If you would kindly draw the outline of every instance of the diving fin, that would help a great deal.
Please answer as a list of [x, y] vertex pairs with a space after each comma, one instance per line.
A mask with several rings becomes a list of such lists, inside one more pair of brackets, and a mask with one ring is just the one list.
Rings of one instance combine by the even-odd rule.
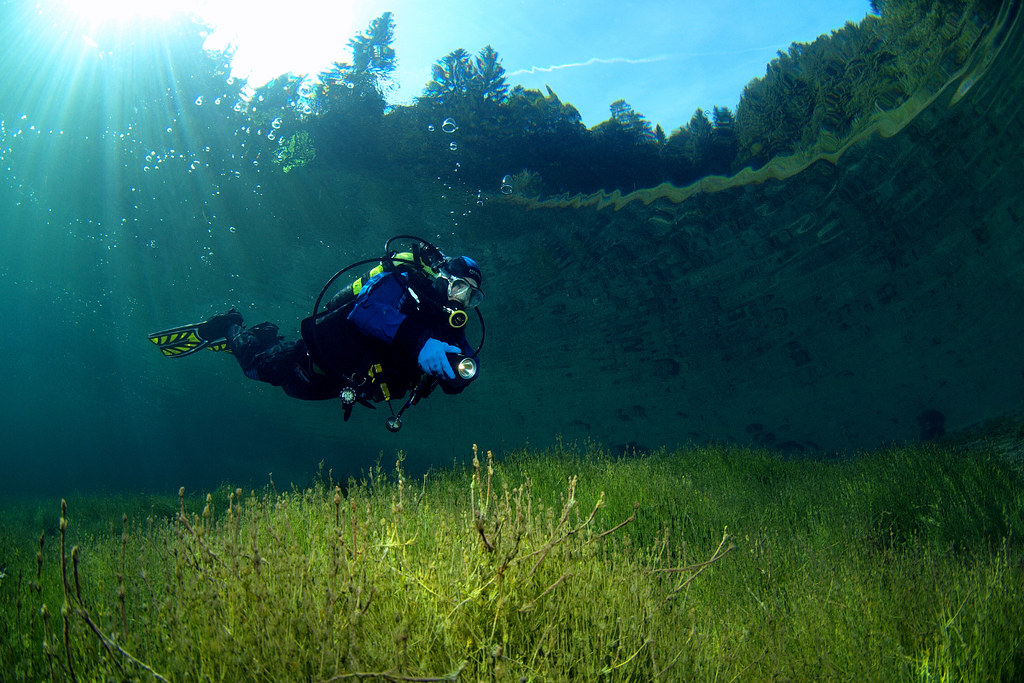
[[184, 357], [205, 349], [216, 351], [229, 351], [225, 337], [211, 340], [203, 339], [199, 333], [199, 328], [204, 323], [196, 323], [149, 334], [148, 339], [157, 346], [165, 357]]
[[185, 325], [149, 334], [148, 339], [157, 346], [165, 357], [184, 357], [205, 349], [230, 352], [225, 336], [232, 324], [242, 324], [242, 315], [232, 308], [228, 313], [216, 316], [207, 321]]

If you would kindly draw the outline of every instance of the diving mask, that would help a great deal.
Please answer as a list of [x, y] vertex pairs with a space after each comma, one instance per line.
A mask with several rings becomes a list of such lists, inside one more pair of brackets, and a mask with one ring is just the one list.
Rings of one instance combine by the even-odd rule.
[[452, 275], [443, 271], [440, 275], [447, 280], [447, 298], [451, 301], [455, 301], [467, 308], [474, 308], [483, 300], [483, 292], [475, 285], [470, 280]]

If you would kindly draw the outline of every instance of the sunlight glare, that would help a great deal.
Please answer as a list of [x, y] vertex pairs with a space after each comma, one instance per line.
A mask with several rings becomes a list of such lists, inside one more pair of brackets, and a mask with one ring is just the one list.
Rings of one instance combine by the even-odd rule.
[[166, 19], [174, 14], [191, 11], [196, 3], [192, 0], [64, 0], [62, 4], [92, 26], [141, 19]]
[[284, 73], [314, 76], [335, 61], [349, 61], [352, 55], [346, 43], [357, 32], [365, 28], [373, 17], [364, 9], [360, 10], [365, 16], [357, 15], [353, 2], [333, 0], [290, 0], [286, 14], [264, 9], [244, 0], [210, 0], [197, 4], [197, 12], [213, 29], [204, 46], [211, 50], [235, 49], [231, 70], [234, 76], [248, 79], [250, 86], [256, 87]]
[[257, 87], [284, 73], [314, 76], [337, 61], [349, 61], [352, 55], [346, 43], [357, 32], [364, 29], [376, 15], [363, 6], [357, 11], [355, 3], [336, 0], [290, 0], [284, 14], [272, 5], [263, 5], [246, 0], [59, 0], [67, 11], [79, 17], [88, 32], [96, 31], [106, 25], [137, 20], [165, 20], [177, 14], [191, 14], [200, 18], [211, 29], [204, 46], [210, 50], [233, 49], [232, 76], [246, 78], [251, 87]]

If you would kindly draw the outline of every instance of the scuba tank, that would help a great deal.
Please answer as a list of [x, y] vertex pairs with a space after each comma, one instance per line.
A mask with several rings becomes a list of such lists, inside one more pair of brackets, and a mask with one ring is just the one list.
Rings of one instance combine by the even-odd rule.
[[[437, 276], [436, 268], [444, 259], [444, 255], [434, 246], [421, 241], [409, 251], [393, 253], [387, 248], [398, 237], [389, 239], [385, 246], [386, 255], [375, 266], [364, 272], [347, 286], [341, 289], [328, 301], [325, 310], [332, 311], [354, 301], [364, 286], [374, 277], [385, 272], [402, 269], [411, 272], [420, 272], [432, 282]], [[364, 260], [339, 271], [325, 286], [321, 294], [321, 299], [334, 280], [343, 273], [356, 266], [368, 263]], [[316, 306], [313, 315], [317, 315]]]

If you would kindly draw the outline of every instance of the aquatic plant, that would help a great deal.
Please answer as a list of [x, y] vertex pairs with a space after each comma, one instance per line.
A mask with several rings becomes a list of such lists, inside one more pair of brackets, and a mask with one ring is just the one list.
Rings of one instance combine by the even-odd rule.
[[307, 131], [300, 131], [284, 139], [276, 152], [274, 162], [281, 167], [284, 173], [288, 173], [297, 168], [303, 167], [313, 161], [316, 157], [316, 151], [310, 135]]
[[9, 518], [0, 537], [9, 567], [0, 589], [0, 664], [11, 680], [78, 679], [344, 680], [351, 677], [390, 680], [779, 680], [1016, 679], [1024, 669], [1024, 615], [1018, 607], [1017, 587], [1024, 581], [1022, 472], [982, 448], [969, 451], [936, 445], [886, 450], [843, 461], [780, 458], [768, 452], [715, 447], [614, 457], [597, 447], [559, 444], [544, 452], [513, 452], [500, 461], [478, 456], [467, 465], [414, 480], [403, 470], [401, 455], [393, 473], [374, 468], [358, 481], [334, 482], [328, 473], [306, 489], [249, 491], [226, 488], [195, 498], [180, 491], [175, 515], [120, 516], [107, 532], [85, 532], [73, 505], [62, 505], [56, 541], [14, 528]]

